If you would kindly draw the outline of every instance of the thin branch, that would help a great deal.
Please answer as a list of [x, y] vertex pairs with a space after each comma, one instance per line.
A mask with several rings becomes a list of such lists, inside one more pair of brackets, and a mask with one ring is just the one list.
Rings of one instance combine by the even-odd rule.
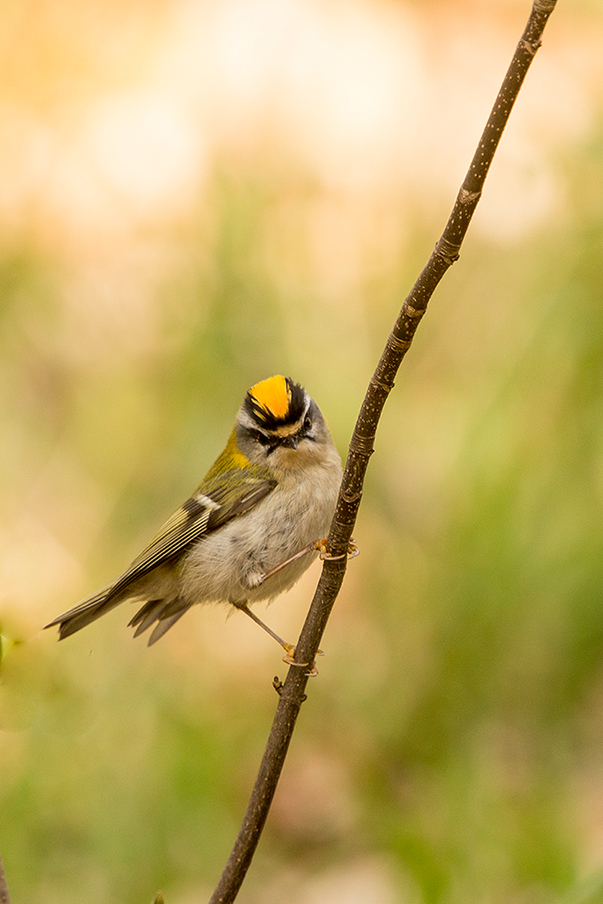
[[[298, 642], [295, 659], [299, 663], [313, 663], [328, 619], [342, 583], [346, 568], [345, 556], [355, 523], [362, 495], [364, 478], [384, 404], [394, 384], [394, 379], [433, 293], [444, 274], [457, 259], [501, 136], [530, 65], [540, 45], [542, 32], [558, 0], [535, 0], [526, 28], [519, 42], [447, 224], [428, 262], [405, 300], [368, 388], [352, 437], [335, 515], [331, 527], [328, 545], [329, 557], [325, 562], [315, 594]], [[252, 859], [267, 817], [304, 696], [307, 680], [307, 668], [292, 666], [282, 687], [272, 727], [244, 818], [226, 866], [209, 904], [231, 904], [235, 899]]]
[[5, 874], [1, 857], [0, 858], [0, 904], [10, 904], [10, 898]]

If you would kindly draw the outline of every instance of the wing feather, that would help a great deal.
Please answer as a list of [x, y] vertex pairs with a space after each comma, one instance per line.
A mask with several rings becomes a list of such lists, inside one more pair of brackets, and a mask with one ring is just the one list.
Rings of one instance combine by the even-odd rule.
[[204, 481], [198, 489], [163, 525], [148, 545], [134, 560], [128, 569], [114, 582], [86, 599], [78, 605], [50, 622], [46, 627], [59, 625], [61, 638], [73, 633], [124, 600], [124, 592], [140, 578], [183, 553], [189, 545], [214, 531], [253, 508], [274, 489], [277, 483], [264, 469], [249, 469], [242, 474], [240, 470], [225, 471], [212, 479]]
[[245, 477], [242, 483], [237, 471], [232, 474], [240, 480], [233, 493], [233, 482], [229, 488], [228, 476], [215, 490], [211, 487], [200, 489], [183, 504], [163, 525], [148, 545], [134, 560], [129, 568], [111, 587], [110, 596], [119, 593], [134, 581], [182, 553], [190, 544], [217, 529], [234, 518], [248, 511], [275, 488], [277, 481]]

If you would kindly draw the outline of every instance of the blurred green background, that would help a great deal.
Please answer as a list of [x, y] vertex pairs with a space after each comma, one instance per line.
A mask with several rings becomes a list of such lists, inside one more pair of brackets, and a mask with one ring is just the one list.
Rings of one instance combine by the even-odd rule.
[[[0, 486], [0, 634], [0, 844], [14, 904], [145, 904], [161, 888], [168, 904], [206, 901], [221, 871], [240, 821], [276, 704], [271, 677], [286, 674], [275, 645], [243, 617], [213, 606], [193, 611], [152, 650], [130, 636], [126, 606], [61, 644], [40, 626], [122, 571], [164, 518], [190, 493], [221, 449], [245, 390], [255, 381], [280, 371], [302, 382], [323, 408], [343, 455], [367, 383], [402, 300], [440, 233], [529, 10], [528, 0], [406, 0], [147, 0], [7, 1], [0, 10]], [[603, 901], [603, 605], [603, 12], [598, 2], [559, 3], [500, 148], [462, 255], [433, 300], [384, 413], [355, 535], [360, 546], [324, 639], [320, 676], [312, 682], [265, 835], [239, 900], [245, 904], [528, 904]], [[271, 607], [266, 619], [278, 632], [295, 639], [318, 577], [315, 565], [298, 586]]]

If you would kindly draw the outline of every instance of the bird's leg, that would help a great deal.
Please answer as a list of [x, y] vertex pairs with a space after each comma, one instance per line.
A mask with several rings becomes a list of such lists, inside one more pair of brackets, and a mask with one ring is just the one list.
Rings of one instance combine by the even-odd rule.
[[248, 607], [247, 602], [243, 601], [244, 602], [234, 602], [233, 605], [238, 609], [247, 615], [266, 632], [288, 653], [295, 650], [294, 646], [287, 643], [268, 626]]
[[318, 544], [325, 541], [313, 541], [295, 554], [279, 564], [267, 572], [259, 572], [248, 576], [245, 582], [251, 590], [260, 586], [269, 578], [280, 571], [289, 564], [301, 558], [308, 553], [320, 548]]
[[327, 538], [314, 541], [308, 544], [296, 553], [267, 572], [259, 572], [248, 576], [245, 582], [250, 589], [254, 589], [260, 586], [269, 578], [277, 573], [286, 566], [307, 554], [314, 551], [319, 552], [321, 560], [331, 559], [332, 560], [341, 559], [347, 557], [352, 558], [358, 555], [359, 551], [352, 538], [349, 542], [347, 553], [341, 556], [331, 556], [327, 554], [326, 549]]
[[[308, 667], [310, 663], [299, 663], [294, 661], [294, 657], [296, 649], [295, 645], [287, 643], [268, 626], [256, 615], [251, 610], [245, 601], [241, 602], [234, 602], [233, 605], [248, 616], [265, 631], [284, 649], [286, 654], [283, 660], [285, 663], [299, 667]], [[313, 677], [319, 673], [314, 662], [308, 676]], [[318, 655], [323, 655], [319, 649]]]
[[[269, 578], [277, 573], [286, 566], [313, 551], [319, 552], [321, 560], [330, 559], [351, 558], [358, 555], [358, 549], [353, 540], [349, 541], [347, 553], [340, 556], [330, 556], [326, 551], [327, 538], [311, 542], [296, 553], [267, 572], [259, 572], [248, 575], [244, 582], [250, 590], [260, 586]], [[307, 667], [310, 663], [298, 663], [294, 661], [296, 646], [283, 641], [280, 637], [250, 610], [246, 601], [241, 602], [232, 602], [235, 607], [246, 613], [251, 619], [268, 633], [285, 650], [286, 656], [282, 659], [286, 664]], [[308, 675], [313, 676], [319, 673], [314, 662]], [[316, 655], [324, 655], [322, 651], [318, 650]]]

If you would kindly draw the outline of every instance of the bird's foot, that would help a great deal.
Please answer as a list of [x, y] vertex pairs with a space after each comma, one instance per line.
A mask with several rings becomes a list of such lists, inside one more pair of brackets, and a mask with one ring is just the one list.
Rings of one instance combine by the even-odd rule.
[[[306, 668], [310, 667], [310, 663], [298, 663], [294, 658], [297, 646], [289, 644], [283, 644], [286, 654], [283, 658], [283, 662], [289, 665], [297, 667]], [[316, 660], [311, 664], [310, 671], [306, 673], [308, 677], [316, 677], [318, 674], [318, 669], [316, 665]], [[323, 656], [324, 654], [322, 650], [317, 650], [317, 656]]]
[[353, 558], [359, 555], [359, 549], [352, 537], [348, 542], [348, 548], [346, 553], [339, 555], [332, 555], [327, 552], [327, 538], [317, 541], [314, 545], [314, 549], [319, 552], [319, 558], [323, 561], [327, 560], [334, 561], [341, 560], [345, 558]]

